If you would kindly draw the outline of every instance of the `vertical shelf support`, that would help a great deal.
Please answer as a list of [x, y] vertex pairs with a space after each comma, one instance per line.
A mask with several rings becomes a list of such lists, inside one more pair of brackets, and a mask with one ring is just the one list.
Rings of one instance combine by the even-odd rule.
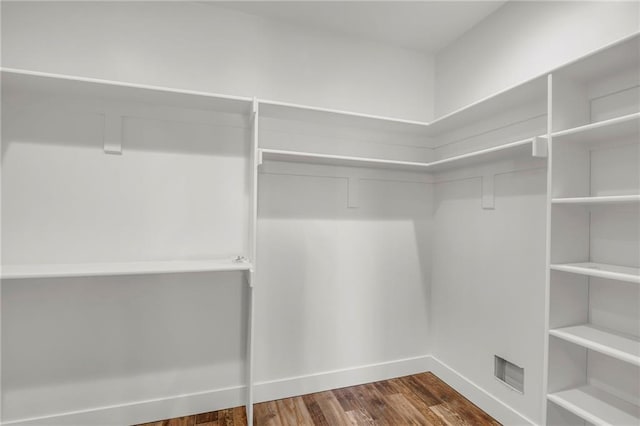
[[104, 132], [103, 149], [106, 154], [118, 155], [122, 155], [122, 115], [109, 112], [104, 114], [105, 118], [104, 123]]
[[481, 204], [483, 209], [491, 210], [495, 209], [495, 196], [494, 189], [495, 175], [482, 175], [482, 202]]

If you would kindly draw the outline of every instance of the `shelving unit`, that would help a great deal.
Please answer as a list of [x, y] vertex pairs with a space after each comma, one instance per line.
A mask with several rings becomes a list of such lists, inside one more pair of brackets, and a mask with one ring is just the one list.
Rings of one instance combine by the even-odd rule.
[[268, 149], [260, 149], [262, 159], [269, 161], [286, 161], [340, 166], [367, 167], [416, 171], [430, 173], [436, 173], [463, 167], [505, 159], [525, 158], [533, 155], [532, 151], [534, 143], [545, 143], [547, 141], [535, 142], [535, 137], [506, 144], [444, 159], [425, 163], [378, 159], [302, 152]]
[[635, 283], [640, 283], [640, 268], [636, 268], [613, 265], [591, 262], [586, 262], [582, 263], [553, 264], [549, 267], [554, 270], [587, 276], [630, 282]]
[[606, 196], [584, 197], [554, 198], [551, 200], [552, 204], [561, 205], [607, 205], [640, 203], [640, 195], [617, 195], [613, 196]]
[[[4, 68], [1, 72], [3, 111], [3, 264], [0, 270], [4, 288], [32, 290], [36, 300], [53, 283], [60, 286], [55, 293], [74, 297], [78, 287], [96, 290], [102, 281], [82, 280], [89, 277], [123, 277], [116, 282], [133, 291], [152, 288], [157, 279], [160, 293], [147, 296], [152, 301], [183, 287], [188, 292], [202, 284], [225, 282], [243, 284], [249, 281], [254, 264], [250, 258], [255, 225], [245, 210], [245, 193], [252, 197], [257, 188], [247, 183], [244, 149], [254, 102], [252, 98]], [[3, 422], [20, 422], [36, 415], [42, 423], [59, 423], [59, 418], [93, 411], [107, 417], [120, 407], [121, 395], [134, 394], [137, 387], [151, 393], [151, 398], [175, 398], [156, 389], [176, 382], [164, 371], [140, 377], [78, 383], [60, 388], [3, 381]], [[207, 360], [198, 375], [210, 381], [198, 385], [207, 391], [229, 383], [236, 393], [250, 388], [250, 376], [245, 377], [236, 364], [250, 362], [250, 352], [220, 368], [215, 354], [204, 343], [198, 356]], [[82, 319], [80, 330], [54, 329], [49, 337], [57, 338], [56, 346], [70, 345], [86, 338], [87, 330], [94, 335], [95, 321], [103, 321], [102, 311]], [[13, 353], [4, 352], [2, 362], [11, 362], [19, 369], [32, 362], [38, 369], [37, 359], [21, 364]], [[241, 299], [245, 291], [212, 285], [206, 291], [220, 287], [220, 293]], [[136, 361], [125, 352], [115, 353], [112, 367]], [[111, 322], [100, 323], [95, 347], [101, 346], [101, 333], [109, 335]], [[65, 359], [52, 357], [50, 369], [65, 369]], [[124, 305], [115, 323], [126, 320], [133, 310]], [[243, 342], [226, 335], [224, 343], [239, 348]], [[163, 338], [164, 330], [149, 333], [151, 343]], [[112, 336], [103, 352], [122, 343]], [[241, 320], [229, 328], [251, 327], [252, 322]], [[236, 311], [250, 315], [251, 302], [245, 310], [239, 303]], [[47, 346], [32, 338], [37, 352]], [[244, 402], [251, 408], [253, 398], [248, 393]], [[206, 323], [193, 323], [190, 327], [206, 327]], [[104, 306], [112, 306], [115, 300], [105, 300]], [[93, 347], [78, 349], [90, 354]], [[54, 303], [63, 303], [59, 298], [51, 297]], [[28, 409], [36, 401], [37, 410]], [[228, 315], [234, 308], [223, 308]], [[215, 273], [206, 276], [192, 273]]]
[[603, 330], [593, 326], [586, 324], [550, 330], [548, 334], [584, 347], [635, 365], [640, 366], [640, 340], [634, 338]]
[[[495, 143], [475, 126], [521, 104], [543, 102], [548, 95], [546, 75], [501, 92], [430, 122], [412, 121], [281, 102], [182, 90], [8, 69], [2, 71], [3, 97], [38, 94], [90, 102], [93, 108], [102, 103], [135, 104], [137, 110], [173, 108], [230, 114], [250, 128], [250, 135], [240, 135], [238, 141], [250, 140], [246, 170], [242, 158], [229, 168], [248, 176], [241, 204], [247, 211], [236, 212], [245, 225], [238, 234], [248, 242], [240, 244], [249, 258], [246, 262], [235, 262], [231, 259], [173, 260], [167, 261], [92, 263], [44, 263], [3, 265], [1, 277], [6, 280], [166, 274], [201, 272], [247, 272], [252, 287], [258, 281], [256, 269], [258, 202], [258, 168], [262, 161], [287, 162], [437, 174], [482, 165], [488, 171], [482, 178], [483, 190], [493, 191], [493, 177], [505, 171], [491, 169], [490, 163], [547, 156], [550, 151], [549, 190], [547, 197], [549, 239], [547, 294], [559, 288], [567, 293], [564, 298], [548, 300], [549, 313], [545, 330], [546, 348], [545, 374], [565, 370], [573, 377], [547, 377], [542, 397], [592, 423], [619, 425], [640, 421], [639, 407], [619, 399], [589, 383], [593, 369], [587, 361], [589, 350], [636, 368], [640, 366], [639, 338], [602, 323], [589, 323], [589, 290], [597, 278], [612, 287], [626, 283], [640, 284], [640, 268], [625, 257], [633, 257], [615, 245], [610, 256], [624, 258], [618, 267], [606, 259], [593, 258], [591, 254], [605, 251], [593, 237], [595, 227], [601, 235], [609, 236], [609, 209], [640, 205], [640, 188], [629, 177], [639, 172], [628, 165], [601, 189], [602, 170], [597, 170], [598, 156], [607, 150], [612, 139], [621, 150], [617, 158], [632, 158], [640, 131], [640, 113], [622, 105], [620, 115], [609, 117], [613, 113], [598, 105], [603, 96], [617, 99], [618, 94], [637, 86], [616, 87], [622, 79], [607, 80], [610, 69], [636, 67], [638, 38], [557, 70], [551, 75], [550, 126], [546, 135], [534, 137], [534, 131], [513, 132], [500, 138], [511, 142], [433, 160], [442, 154], [433, 152], [443, 140], [463, 129], [472, 128], [479, 147]], [[315, 152], [307, 146], [294, 150], [261, 145], [258, 123], [262, 119], [362, 130], [369, 133], [386, 132], [415, 138], [419, 144], [411, 147], [431, 154], [427, 161], [402, 161], [383, 155], [349, 155]], [[251, 287], [249, 293], [246, 379], [248, 418], [252, 424], [253, 383], [253, 320], [254, 294]], [[634, 223], [622, 223], [623, 231], [603, 240], [616, 242], [620, 235], [635, 235]], [[593, 99], [586, 87], [595, 82], [600, 86], [613, 85]], [[580, 360], [563, 357], [566, 346], [553, 347], [557, 341], [577, 347], [568, 350]], [[491, 131], [503, 131], [498, 119]], [[368, 144], [368, 134], [356, 143]], [[571, 206], [600, 206], [590, 210]], [[118, 127], [113, 134], [122, 136], [122, 128]], [[543, 116], [529, 111], [538, 120]]]
[[[633, 303], [640, 295], [640, 268], [640, 166], [637, 160], [640, 149], [640, 104], [637, 100], [640, 90], [640, 38], [636, 36], [559, 69], [551, 75], [550, 159], [548, 205], [549, 247], [548, 256], [547, 399], [563, 409], [593, 424], [617, 425], [638, 424], [640, 420], [640, 391], [633, 377], [640, 377], [640, 336], [638, 307]], [[545, 415], [558, 415], [547, 411]]]
[[146, 262], [130, 262], [108, 263], [78, 264], [16, 265], [3, 265], [1, 279], [57, 278], [62, 277], [80, 277], [103, 276], [132, 275], [177, 273], [209, 272], [244, 271], [250, 270], [252, 266], [249, 262], [235, 261], [230, 259], [212, 260], [170, 261]]
[[599, 425], [608, 425], [612, 426], [627, 425], [634, 425], [640, 423], [640, 407], [622, 400], [594, 386], [584, 386], [582, 387], [570, 389], [548, 395], [548, 399], [574, 414], [591, 423]]
[[557, 142], [569, 143], [573, 142], [588, 143], [606, 140], [637, 136], [640, 132], [640, 113], [633, 113], [627, 115], [580, 126], [555, 132], [551, 134], [552, 138]]

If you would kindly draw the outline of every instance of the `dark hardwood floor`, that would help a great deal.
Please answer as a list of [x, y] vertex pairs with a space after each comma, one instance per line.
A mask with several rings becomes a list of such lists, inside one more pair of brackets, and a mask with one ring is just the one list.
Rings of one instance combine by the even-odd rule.
[[[416, 425], [468, 426], [499, 425], [499, 423], [430, 372], [367, 384], [256, 404], [254, 408], [254, 425], [267, 426], [322, 425], [326, 426], [343, 425], [383, 425], [387, 426]], [[244, 407], [234, 408], [148, 423], [138, 426], [237, 426], [246, 425], [246, 415]]]

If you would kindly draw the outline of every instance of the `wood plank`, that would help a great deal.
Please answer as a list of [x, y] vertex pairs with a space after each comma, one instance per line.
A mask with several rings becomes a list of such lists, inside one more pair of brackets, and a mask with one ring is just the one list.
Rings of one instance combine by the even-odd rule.
[[203, 423], [213, 422], [218, 420], [218, 413], [219, 412], [216, 411], [212, 412], [202, 413], [195, 415], [195, 420], [196, 426]]
[[401, 377], [397, 379], [393, 379], [389, 381], [391, 385], [399, 390], [400, 392], [414, 408], [418, 410], [426, 420], [428, 425], [445, 426], [445, 422], [429, 408], [433, 405], [433, 398], [423, 398], [406, 385]]
[[322, 410], [313, 396], [313, 394], [307, 395], [302, 396], [303, 400], [308, 411], [310, 415], [314, 425], [324, 425], [329, 426], [329, 424], [322, 411]]
[[262, 426], [283, 426], [281, 421], [279, 411], [278, 413], [277, 405], [275, 401], [263, 402], [265, 403], [256, 404], [254, 407], [254, 424]]
[[403, 418], [402, 424], [411, 425], [429, 425], [431, 424], [424, 415], [411, 404], [403, 394], [391, 394], [384, 397], [389, 401], [389, 403]]
[[346, 413], [349, 418], [352, 422], [349, 424], [358, 425], [376, 425], [376, 423], [364, 409], [358, 409], [352, 410]]
[[466, 421], [453, 410], [449, 407], [448, 403], [441, 403], [443, 404], [432, 406], [430, 409], [443, 420], [447, 426], [473, 426]]
[[300, 397], [296, 397], [276, 401], [279, 414], [283, 425], [314, 425], [313, 420], [302, 398]]
[[342, 408], [332, 391], [327, 391], [314, 394], [314, 397], [329, 424], [336, 425], [348, 424], [351, 421]]

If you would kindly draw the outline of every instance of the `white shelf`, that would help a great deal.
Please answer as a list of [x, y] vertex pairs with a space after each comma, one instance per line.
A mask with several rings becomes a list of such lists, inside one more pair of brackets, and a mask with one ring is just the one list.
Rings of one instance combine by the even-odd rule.
[[633, 136], [637, 139], [640, 134], [640, 112], [589, 124], [569, 129], [556, 132], [551, 135], [553, 141], [588, 143]]
[[263, 160], [296, 162], [331, 165], [338, 166], [373, 167], [374, 168], [397, 169], [420, 171], [425, 171], [428, 163], [387, 160], [371, 158], [347, 156], [323, 154], [283, 150], [267, 149], [260, 149]]
[[13, 265], [3, 265], [1, 278], [9, 279], [75, 277], [130, 275], [157, 274], [175, 273], [202, 272], [242, 271], [251, 269], [251, 264], [247, 262], [236, 262], [230, 259], [215, 259], [211, 260], [200, 260], [140, 262], [104, 263], [55, 264]]
[[547, 396], [548, 400], [553, 402], [590, 423], [600, 425], [623, 426], [640, 425], [640, 407], [615, 397], [602, 390], [592, 386], [584, 386], [550, 394]]
[[259, 102], [260, 116], [262, 117], [309, 122], [318, 124], [351, 127], [366, 128], [375, 130], [423, 135], [427, 135], [429, 123], [420, 121], [407, 120], [395, 118], [373, 115], [317, 107], [260, 99]]
[[249, 114], [252, 107], [252, 98], [216, 94], [207, 92], [186, 90], [97, 79], [13, 69], [2, 68], [2, 84], [3, 96], [14, 92], [25, 93], [43, 93], [57, 96], [91, 98], [105, 100], [169, 106], [193, 109], [208, 110], [238, 114]]
[[429, 124], [429, 135], [435, 136], [455, 130], [486, 119], [508, 110], [512, 107], [532, 102], [546, 100], [547, 90], [547, 75], [545, 74], [523, 83], [516, 86], [505, 89], [438, 118]]
[[335, 155], [272, 149], [260, 149], [263, 160], [296, 162], [342, 166], [368, 167], [407, 170], [431, 173], [435, 173], [476, 164], [512, 158], [530, 157], [532, 152], [532, 139], [523, 140], [473, 152], [437, 161], [426, 163], [348, 156]]
[[636, 268], [605, 264], [590, 262], [585, 262], [583, 263], [555, 264], [550, 265], [550, 269], [554, 270], [596, 277], [631, 282], [636, 283], [640, 283], [640, 268]]
[[550, 330], [549, 334], [556, 337], [629, 363], [640, 367], [640, 340], [629, 336], [626, 336], [603, 330], [587, 324]]
[[508, 159], [523, 158], [532, 156], [532, 148], [533, 138], [529, 138], [493, 147], [436, 161], [427, 164], [427, 171], [435, 173], [479, 164]]
[[619, 204], [625, 204], [640, 203], [640, 195], [618, 195], [614, 196], [604, 196], [582, 197], [560, 198], [551, 199], [553, 204], [564, 204], [587, 205], [596, 205]]

